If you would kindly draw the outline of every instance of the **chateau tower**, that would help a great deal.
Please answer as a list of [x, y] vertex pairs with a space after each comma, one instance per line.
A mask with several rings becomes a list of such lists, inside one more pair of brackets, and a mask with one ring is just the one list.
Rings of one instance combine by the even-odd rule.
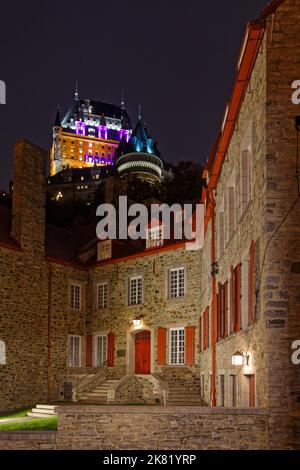
[[67, 167], [74, 168], [87, 168], [95, 165], [100, 166], [113, 165], [115, 151], [123, 137], [127, 142], [131, 134], [131, 126], [129, 117], [125, 107], [125, 101], [123, 95], [120, 106], [105, 103], [88, 99], [80, 99], [77, 84], [73, 102], [65, 116], [61, 120], [60, 110], [58, 108], [53, 130], [53, 138], [50, 161], [50, 175], [52, 176]]
[[129, 140], [123, 137], [116, 152], [116, 163], [118, 172], [122, 179], [128, 180], [127, 179], [133, 176], [138, 177], [139, 179], [151, 182], [161, 182], [164, 176], [164, 163], [156, 144], [150, 136], [149, 136], [146, 125], [142, 123], [140, 112], [138, 121]]

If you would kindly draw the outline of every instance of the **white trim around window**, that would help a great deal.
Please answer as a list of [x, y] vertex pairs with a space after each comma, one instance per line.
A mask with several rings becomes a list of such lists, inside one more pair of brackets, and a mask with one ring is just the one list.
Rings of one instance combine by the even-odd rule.
[[103, 309], [108, 308], [108, 282], [101, 282], [97, 284], [97, 309]]
[[168, 298], [171, 299], [176, 299], [183, 298], [186, 294], [186, 271], [185, 267], [175, 267], [177, 268], [173, 268], [169, 269], [168, 276]]
[[185, 327], [177, 327], [175, 328], [169, 328], [169, 365], [184, 365], [185, 361]]
[[128, 305], [130, 306], [143, 304], [143, 278], [142, 274], [137, 276], [130, 276], [128, 280]]
[[94, 343], [93, 348], [94, 352], [93, 357], [93, 362], [95, 367], [97, 367], [103, 364], [107, 359], [107, 348], [108, 342], [106, 333], [98, 333], [100, 334], [95, 334], [93, 339]]
[[79, 283], [74, 282], [70, 282], [69, 289], [69, 307], [73, 310], [75, 310], [80, 311], [82, 307], [82, 285]]
[[81, 336], [77, 335], [69, 335], [69, 357], [68, 359], [69, 367], [80, 367], [81, 365]]
[[146, 248], [151, 248], [161, 246], [163, 245], [163, 226], [161, 225], [157, 225], [159, 226], [152, 227], [147, 230]]

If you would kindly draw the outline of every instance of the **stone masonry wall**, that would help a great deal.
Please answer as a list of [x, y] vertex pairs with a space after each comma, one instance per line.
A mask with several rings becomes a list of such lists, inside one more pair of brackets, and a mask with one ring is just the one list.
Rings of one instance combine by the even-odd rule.
[[[255, 265], [256, 286], [259, 278], [259, 263], [264, 247], [266, 200], [266, 56], [266, 37], [263, 42], [254, 67], [248, 89], [243, 100], [238, 119], [223, 166], [219, 182], [215, 194], [216, 211], [215, 230], [215, 239], [216, 253], [219, 269], [216, 282], [223, 284], [228, 280], [228, 307], [227, 316], [229, 325], [230, 319], [230, 286], [231, 268], [242, 262], [246, 263], [251, 242], [254, 239], [256, 256]], [[217, 364], [216, 379], [216, 387], [217, 403], [220, 404], [220, 374], [225, 376], [225, 406], [231, 406], [230, 375], [237, 375], [237, 406], [246, 406], [245, 392], [245, 374], [255, 374], [256, 384], [256, 406], [268, 406], [267, 384], [268, 374], [264, 358], [266, 340], [265, 336], [266, 332], [262, 318], [260, 304], [258, 305], [255, 326], [248, 327], [246, 321], [248, 305], [248, 297], [242, 281], [241, 310], [241, 316], [243, 320], [243, 328], [242, 332], [230, 335], [225, 339], [218, 342], [216, 349]], [[211, 278], [210, 274], [211, 252], [211, 222], [209, 222], [202, 254], [203, 259], [202, 264], [204, 268], [202, 278], [201, 313], [208, 305], [210, 309], [210, 347], [200, 354], [200, 371], [203, 378], [204, 389], [202, 393], [206, 402], [210, 403], [210, 376], [212, 371], [211, 354]], [[241, 204], [241, 154], [247, 137], [251, 141], [252, 155], [252, 199], [243, 214]], [[227, 198], [227, 189], [230, 185], [235, 187], [235, 230], [229, 239], [228, 233]], [[232, 355], [237, 351], [247, 351], [249, 355], [249, 365], [241, 368], [232, 367], [231, 362]], [[224, 251], [220, 251], [220, 240], [219, 217], [220, 212], [224, 212], [225, 224], [225, 242]]]
[[45, 196], [44, 183], [46, 166], [47, 152], [25, 141], [21, 141], [16, 144], [14, 159], [14, 205], [12, 230], [16, 240], [20, 245], [20, 250], [0, 247], [0, 340], [4, 341], [6, 349], [6, 364], [0, 364], [0, 411], [19, 408], [47, 399], [47, 317], [48, 295], [48, 267], [44, 257], [44, 210]]
[[57, 450], [56, 439], [56, 431], [26, 431], [0, 431], [0, 450]]
[[[169, 366], [158, 367], [156, 363], [157, 349], [157, 327], [195, 326], [195, 358], [197, 347], [197, 325], [200, 309], [200, 293], [198, 287], [201, 269], [201, 261], [197, 253], [183, 249], [179, 248], [150, 255], [110, 264], [98, 265], [92, 270], [90, 277], [89, 290], [92, 294], [89, 299], [89, 316], [87, 320], [87, 334], [115, 332], [115, 363], [114, 368], [108, 368], [108, 378], [120, 378], [127, 373], [134, 373], [134, 356], [130, 352], [129, 342], [137, 331], [148, 328], [151, 332], [152, 344], [151, 358], [152, 372], [163, 373]], [[187, 274], [187, 294], [183, 299], [167, 299], [167, 285], [168, 269], [185, 265]], [[144, 301], [142, 305], [132, 306], [127, 306], [128, 279], [130, 275], [138, 275], [143, 275], [144, 289]], [[108, 309], [96, 310], [96, 284], [103, 281], [108, 281], [109, 299]], [[143, 320], [140, 329], [133, 328], [133, 320], [138, 316]], [[191, 366], [190, 370], [199, 377], [197, 366]], [[169, 361], [168, 353], [169, 349], [167, 343], [167, 361]], [[131, 344], [131, 352], [135, 344]], [[182, 370], [182, 378], [186, 371]]]
[[300, 273], [292, 269], [293, 263], [300, 262], [300, 180], [297, 184], [296, 171], [297, 141], [297, 132], [295, 128], [295, 116], [300, 114], [300, 106], [292, 103], [291, 96], [294, 91], [291, 87], [293, 80], [300, 80], [300, 0], [286, 0], [278, 9], [273, 19], [269, 18], [267, 32], [267, 104], [266, 108], [268, 128], [266, 145], [267, 179], [266, 196], [267, 200], [266, 225], [267, 240], [270, 240], [266, 253], [263, 281], [264, 305], [263, 311], [268, 347], [265, 353], [267, 366], [269, 371], [267, 387], [268, 399], [272, 412], [270, 424], [271, 436], [271, 445], [276, 445], [277, 440], [284, 436], [286, 440], [299, 444], [299, 428], [297, 424], [300, 414], [300, 366], [291, 364], [292, 342], [300, 339]]
[[57, 436], [57, 449], [80, 449], [84, 450], [99, 449], [115, 449], [119, 450], [128, 449], [164, 449], [188, 450], [227, 449], [268, 449], [268, 419], [266, 410], [216, 409], [201, 407], [128, 407], [83, 407], [59, 408], [59, 420]]

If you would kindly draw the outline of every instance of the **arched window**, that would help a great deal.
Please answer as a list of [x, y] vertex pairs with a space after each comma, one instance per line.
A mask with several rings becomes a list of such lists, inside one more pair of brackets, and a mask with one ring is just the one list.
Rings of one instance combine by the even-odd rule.
[[4, 341], [0, 340], [0, 364], [6, 364], [6, 349]]

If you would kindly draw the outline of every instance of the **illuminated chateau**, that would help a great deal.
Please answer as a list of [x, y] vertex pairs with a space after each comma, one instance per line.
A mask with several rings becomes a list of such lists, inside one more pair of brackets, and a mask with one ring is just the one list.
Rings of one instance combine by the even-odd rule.
[[61, 120], [60, 111], [58, 108], [55, 123], [53, 129], [53, 142], [51, 152], [50, 176], [56, 174], [65, 168], [87, 168], [95, 166], [103, 166], [112, 165], [115, 152], [122, 138], [128, 141], [131, 134], [131, 125], [130, 120], [125, 108], [125, 103], [123, 97], [120, 106], [105, 103], [88, 99], [80, 99], [77, 87], [76, 88], [74, 99], [66, 115]]
[[[106, 449], [212, 449], [227, 450], [300, 449], [300, 370], [299, 357], [300, 319], [300, 243], [299, 118], [300, 110], [292, 101], [292, 82], [299, 76], [300, 50], [299, 46], [300, 0], [272, 0], [257, 19], [248, 23], [238, 59], [235, 82], [216, 140], [198, 184], [201, 188], [203, 242], [193, 246], [184, 239], [167, 238], [164, 222], [152, 220], [147, 229], [147, 239], [96, 238], [96, 220], [63, 227], [49, 221], [45, 201], [46, 172], [48, 152], [25, 140], [15, 145], [12, 205], [0, 204], [0, 413], [36, 406], [30, 416], [58, 413], [58, 431], [39, 438], [31, 432], [26, 444], [22, 433], [9, 439], [0, 430], [0, 450], [8, 443], [9, 448]], [[123, 104], [120, 108], [78, 98], [77, 91], [73, 105], [62, 123], [58, 112], [52, 156], [52, 172], [62, 170], [67, 185], [77, 177], [75, 190], [86, 191], [86, 173], [105, 178], [105, 202], [112, 204], [123, 190], [130, 175], [162, 182], [166, 169], [157, 149], [140, 119], [133, 132]]]
[[172, 178], [170, 167], [161, 157], [157, 145], [149, 135], [146, 126], [142, 123], [141, 112], [133, 132], [130, 119], [125, 107], [123, 95], [120, 106], [87, 99], [80, 99], [77, 86], [73, 102], [65, 116], [61, 120], [60, 109], [58, 108], [53, 129], [53, 139], [50, 160], [50, 176], [48, 180], [48, 193], [52, 199], [58, 200], [63, 199], [82, 200], [91, 203], [94, 199], [95, 191], [104, 180], [110, 176], [127, 181], [132, 177], [152, 183], [159, 183], [166, 178]]

